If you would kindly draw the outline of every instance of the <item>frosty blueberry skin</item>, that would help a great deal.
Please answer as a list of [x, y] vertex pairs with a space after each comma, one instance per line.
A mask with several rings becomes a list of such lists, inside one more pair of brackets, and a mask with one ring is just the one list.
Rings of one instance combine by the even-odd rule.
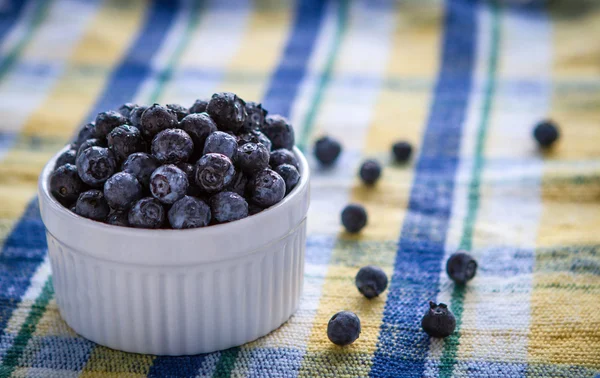
[[192, 154], [194, 149], [194, 145], [192, 139], [184, 130], [178, 129], [166, 129], [157, 134], [152, 141], [151, 148], [152, 155], [160, 162], [163, 164], [176, 164], [188, 161]]
[[137, 152], [143, 152], [146, 148], [145, 142], [140, 132], [136, 127], [128, 125], [122, 125], [113, 129], [108, 135], [107, 139], [109, 148], [118, 162], [124, 161], [131, 154]]
[[156, 229], [161, 227], [165, 220], [165, 210], [161, 202], [154, 198], [150, 197], [145, 197], [134, 203], [128, 213], [128, 222], [131, 227], [140, 228]]
[[80, 154], [76, 161], [78, 173], [83, 182], [92, 187], [101, 187], [108, 178], [113, 175], [116, 169], [116, 162], [111, 152], [106, 148], [94, 146], [87, 149]]
[[176, 115], [168, 109], [157, 104], [154, 104], [147, 109], [142, 114], [139, 127], [142, 134], [146, 140], [151, 141], [154, 136], [165, 129], [175, 128], [178, 122]]
[[98, 147], [107, 147], [105, 140], [98, 139], [96, 138], [91, 138], [93, 139], [88, 139], [83, 142], [79, 147], [76, 154], [76, 161], [79, 156], [80, 156], [82, 152], [91, 147], [97, 146]]
[[290, 150], [286, 149], [278, 149], [270, 152], [270, 157], [269, 164], [273, 169], [283, 164], [288, 164], [292, 165], [298, 169], [299, 169], [299, 163], [296, 157]]
[[186, 195], [173, 204], [168, 213], [168, 219], [172, 228], [177, 229], [183, 229], [203, 227], [208, 226], [211, 220], [211, 208], [203, 201], [201, 199]]
[[172, 204], [185, 196], [189, 185], [187, 175], [180, 169], [176, 166], [171, 164], [169, 165], [164, 165], [156, 169], [152, 174], [150, 178], [150, 191], [153, 197], [165, 204]]
[[134, 175], [126, 172], [118, 172], [109, 178], [104, 184], [104, 196], [107, 202], [112, 209], [124, 210], [128, 208], [143, 196], [143, 190], [142, 186]]
[[248, 204], [244, 198], [238, 194], [233, 192], [221, 192], [211, 197], [209, 201], [210, 206], [213, 217], [217, 222], [221, 223], [230, 222], [248, 217]]
[[[207, 137], [216, 131], [217, 131], [217, 127], [214, 121], [207, 113], [194, 113], [185, 117], [180, 123], [180, 128], [184, 130], [192, 139], [195, 148], [199, 150], [203, 149]], [[198, 155], [202, 153], [202, 151], [198, 151]]]
[[90, 122], [81, 127], [76, 138], [73, 141], [73, 148], [77, 150], [78, 150], [80, 145], [87, 140], [90, 139], [94, 138], [95, 132], [95, 122]]
[[76, 159], [77, 151], [74, 149], [70, 149], [65, 151], [57, 158], [55, 165], [55, 169], [66, 164], [70, 164], [75, 165], [76, 163]]
[[206, 154], [215, 153], [222, 154], [228, 157], [232, 162], [235, 161], [238, 146], [237, 141], [235, 137], [227, 133], [219, 131], [217, 131], [207, 136], [204, 146], [203, 152], [206, 156]]
[[107, 217], [109, 215], [110, 209], [102, 191], [94, 189], [81, 193], [75, 205], [75, 213], [81, 216], [98, 221], [104, 221]]
[[237, 163], [242, 171], [248, 174], [265, 169], [269, 166], [270, 153], [263, 144], [247, 143], [237, 149]]
[[246, 120], [242, 129], [245, 131], [259, 130], [263, 125], [267, 115], [267, 111], [262, 108], [262, 104], [254, 102], [247, 102], [245, 107], [247, 114]]
[[238, 132], [246, 122], [247, 114], [245, 107], [245, 102], [233, 93], [227, 92], [214, 93], [207, 107], [206, 111], [217, 124], [219, 130], [224, 131]]
[[272, 148], [272, 144], [270, 140], [266, 135], [261, 132], [257, 130], [254, 130], [246, 132], [237, 135], [238, 146], [241, 146], [247, 143], [260, 143], [264, 145], [270, 152]]
[[284, 179], [286, 187], [286, 195], [294, 189], [300, 180], [301, 176], [298, 170], [293, 165], [289, 164], [281, 164], [275, 168], [275, 172], [276, 172]]
[[264, 208], [272, 206], [279, 202], [284, 198], [286, 190], [285, 182], [281, 176], [271, 169], [264, 169], [256, 174], [249, 185], [250, 196], [250, 200], [257, 205]]
[[361, 322], [357, 315], [349, 311], [341, 311], [332, 316], [328, 323], [327, 330], [327, 336], [331, 342], [339, 346], [344, 346], [349, 345], [358, 339], [361, 332]]
[[122, 167], [122, 171], [133, 174], [144, 188], [148, 188], [151, 174], [161, 165], [151, 154], [141, 152], [131, 154], [123, 164]]
[[195, 184], [207, 193], [216, 193], [222, 190], [232, 182], [235, 175], [235, 169], [230, 159], [225, 155], [213, 153], [209, 153], [199, 159], [196, 165], [195, 178]]
[[94, 136], [99, 139], [106, 138], [109, 133], [115, 128], [121, 125], [127, 124], [128, 119], [118, 112], [116, 111], [109, 111], [105, 112], [102, 112], [97, 115], [95, 122]]
[[189, 109], [189, 113], [192, 114], [197, 113], [201, 113], [206, 112], [207, 107], [209, 101], [205, 99], [197, 99], [194, 103]]
[[245, 196], [247, 184], [248, 184], [248, 179], [246, 175], [241, 171], [236, 171], [235, 175], [231, 183], [227, 186], [225, 190], [236, 193], [243, 197]]
[[166, 104], [166, 108], [173, 112], [176, 116], [178, 121], [180, 121], [185, 117], [190, 114], [188, 109], [178, 104]]
[[137, 106], [130, 112], [129, 119], [129, 123], [134, 126], [140, 128], [141, 124], [141, 118], [143, 114], [148, 107], [146, 106]]
[[261, 131], [272, 141], [272, 149], [277, 149], [284, 148], [290, 150], [294, 147], [295, 141], [295, 136], [294, 131], [288, 120], [284, 117], [279, 115], [273, 115], [267, 117], [261, 129]]
[[51, 194], [64, 206], [68, 206], [74, 202], [85, 187], [85, 185], [78, 175], [76, 166], [71, 164], [64, 164], [57, 168], [50, 176], [50, 180], [49, 185]]

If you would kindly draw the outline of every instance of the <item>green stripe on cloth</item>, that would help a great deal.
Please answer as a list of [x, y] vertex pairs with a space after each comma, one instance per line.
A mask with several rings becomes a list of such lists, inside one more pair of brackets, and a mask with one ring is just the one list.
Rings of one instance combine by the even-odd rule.
[[17, 60], [21, 55], [26, 46], [29, 44], [33, 36], [47, 15], [48, 13], [49, 6], [52, 0], [40, 0], [38, 3], [24, 35], [14, 47], [13, 49], [9, 51], [5, 58], [0, 63], [0, 80], [2, 80], [6, 74], [14, 65]]
[[213, 378], [229, 378], [234, 367], [236, 362], [237, 357], [239, 353], [239, 347], [235, 347], [229, 349], [222, 352], [216, 366], [213, 374]]
[[333, 70], [338, 54], [342, 39], [346, 31], [348, 22], [349, 4], [348, 0], [340, 0], [337, 16], [337, 25], [331, 50], [329, 52], [322, 75], [320, 76], [316, 92], [311, 101], [308, 112], [301, 128], [301, 133], [297, 143], [298, 148], [304, 152], [306, 149], [314, 124], [316, 116], [320, 108], [322, 102], [322, 98], [326, 88], [330, 82]]
[[49, 303], [54, 294], [54, 290], [51, 279], [48, 279], [45, 284], [40, 294], [33, 304], [29, 313], [24, 323], [21, 327], [11, 347], [7, 352], [0, 366], [0, 378], [9, 378], [18, 365], [20, 359], [26, 349], [29, 342], [36, 330], [38, 323], [44, 314]]
[[[491, 43], [488, 68], [486, 76], [485, 90], [483, 107], [477, 135], [474, 156], [474, 161], [471, 174], [471, 180], [468, 192], [468, 207], [459, 248], [468, 251], [472, 249], [473, 232], [480, 203], [480, 187], [483, 168], [485, 161], [483, 155], [493, 100], [495, 93], [500, 40], [500, 13], [499, 4], [495, 0], [490, 3], [492, 16], [491, 35]], [[440, 377], [447, 378], [451, 377], [455, 365], [457, 361], [457, 354], [460, 343], [460, 331], [466, 291], [464, 285], [455, 285], [451, 297], [451, 309], [456, 318], [456, 331], [445, 340], [444, 349], [440, 362]]]

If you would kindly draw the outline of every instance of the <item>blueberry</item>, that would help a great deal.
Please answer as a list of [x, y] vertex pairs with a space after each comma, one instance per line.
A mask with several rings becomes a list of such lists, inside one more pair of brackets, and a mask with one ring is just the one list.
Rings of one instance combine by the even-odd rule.
[[176, 116], [178, 121], [180, 121], [185, 117], [190, 114], [189, 110], [181, 105], [177, 104], [166, 104], [166, 108], [170, 110], [175, 113]]
[[102, 140], [94, 138], [93, 138], [91, 139], [85, 140], [79, 147], [76, 154], [76, 159], [78, 158], [81, 153], [90, 147], [96, 146], [101, 147], [105, 147], [108, 145]]
[[165, 218], [165, 210], [161, 202], [154, 198], [150, 197], [146, 197], [139, 200], [132, 206], [128, 213], [128, 222], [132, 227], [139, 228], [146, 228], [155, 229], [159, 228], [163, 225]]
[[289, 164], [281, 164], [275, 168], [275, 172], [276, 172], [284, 179], [286, 186], [286, 195], [297, 185], [300, 180], [300, 174], [297, 169], [293, 165]]
[[226, 191], [234, 192], [240, 195], [240, 196], [244, 196], [246, 191], [246, 187], [248, 182], [247, 176], [242, 172], [241, 171], [237, 171], [234, 177], [234, 178], [230, 184], [226, 189]]
[[246, 120], [244, 124], [244, 130], [249, 131], [256, 130], [262, 127], [265, 121], [265, 117], [267, 116], [267, 110], [263, 109], [261, 103], [251, 102], [247, 102], [245, 107], [247, 114]]
[[130, 112], [129, 119], [130, 123], [134, 126], [140, 128], [141, 124], [141, 118], [143, 114], [147, 108], [147, 106], [137, 106]]
[[366, 211], [363, 206], [356, 204], [351, 204], [346, 206], [342, 212], [341, 217], [342, 224], [349, 233], [358, 233], [366, 226], [367, 222], [367, 215]]
[[175, 128], [178, 122], [175, 113], [166, 108], [155, 103], [143, 112], [141, 119], [140, 130], [145, 139], [149, 141], [160, 132], [166, 129]]
[[105, 138], [113, 129], [121, 125], [128, 123], [128, 119], [120, 113], [116, 111], [106, 111], [98, 114], [95, 121], [95, 137], [99, 139]]
[[216, 123], [219, 130], [237, 132], [245, 123], [247, 116], [245, 108], [245, 102], [233, 93], [227, 92], [222, 92], [220, 93], [214, 93], [208, 105], [206, 111]]
[[180, 126], [192, 139], [193, 142], [196, 149], [201, 154], [207, 137], [216, 131], [217, 131], [217, 126], [207, 113], [195, 113], [187, 116], [181, 121]]
[[204, 191], [208, 193], [215, 193], [220, 191], [229, 185], [233, 181], [235, 174], [235, 170], [231, 161], [227, 156], [220, 154], [209, 153], [200, 158], [196, 164], [195, 179], [195, 183]]
[[66, 164], [70, 164], [75, 165], [76, 163], [76, 159], [77, 151], [73, 149], [71, 149], [64, 151], [56, 160], [55, 165], [55, 169]]
[[151, 148], [151, 152], [158, 161], [164, 164], [175, 164], [187, 161], [191, 156], [193, 152], [194, 146], [192, 139], [186, 132], [180, 129], [166, 129], [157, 134], [152, 141]]
[[269, 161], [271, 168], [275, 168], [280, 165], [284, 164], [288, 164], [292, 165], [298, 169], [299, 169], [299, 163], [295, 155], [290, 150], [284, 149], [278, 149], [271, 152], [270, 157], [270, 161]]
[[116, 169], [116, 162], [112, 154], [108, 148], [98, 147], [94, 146], [86, 149], [77, 157], [76, 164], [79, 175], [83, 182], [93, 187], [101, 187], [108, 178], [113, 175]]
[[268, 150], [263, 144], [247, 143], [237, 149], [237, 162], [241, 170], [249, 174], [267, 168], [269, 164], [270, 155]]
[[174, 203], [168, 213], [168, 219], [172, 228], [177, 229], [183, 229], [203, 227], [209, 225], [211, 218], [211, 209], [203, 200], [189, 196], [185, 196]]
[[460, 284], [464, 284], [475, 276], [477, 268], [477, 262], [469, 254], [459, 251], [459, 252], [452, 254], [447, 261], [446, 266], [446, 271], [448, 275], [455, 283]]
[[92, 122], [83, 126], [79, 131], [77, 136], [74, 140], [73, 143], [75, 144], [74, 149], [79, 149], [79, 146], [87, 140], [90, 139], [94, 138], [95, 132], [95, 124], [96, 123]]
[[381, 167], [378, 161], [373, 159], [369, 159], [364, 161], [360, 168], [359, 173], [362, 180], [365, 184], [370, 185], [374, 185], [379, 179], [381, 175]]
[[126, 125], [122, 125], [113, 129], [109, 134], [107, 139], [109, 147], [118, 162], [124, 161], [131, 154], [137, 152], [143, 152], [146, 148], [145, 142], [139, 130], [134, 126]]
[[261, 143], [266, 147], [269, 152], [272, 148], [272, 144], [269, 138], [261, 132], [257, 130], [251, 130], [253, 131], [246, 132], [239, 135], [237, 139], [239, 147], [247, 143]]
[[110, 209], [102, 191], [94, 189], [80, 194], [75, 206], [75, 213], [81, 216], [98, 221], [104, 221], [107, 217], [109, 215]]
[[126, 118], [130, 119], [129, 118], [130, 116], [132, 111], [138, 106], [137, 104], [129, 103], [125, 103], [119, 107], [118, 112]]
[[147, 153], [139, 152], [130, 155], [123, 164], [122, 167], [123, 172], [130, 173], [135, 176], [143, 187], [147, 188], [149, 185], [151, 175], [160, 165], [158, 161], [151, 155]]
[[208, 104], [208, 100], [204, 99], [197, 99], [194, 103], [189, 109], [189, 113], [192, 114], [197, 113], [201, 113], [206, 112]]
[[290, 150], [294, 147], [295, 141], [294, 131], [288, 120], [285, 117], [278, 115], [267, 116], [267, 117], [261, 131], [271, 140], [273, 149], [285, 148]]
[[266, 208], [276, 204], [284, 198], [286, 191], [285, 182], [281, 176], [271, 169], [264, 169], [255, 175], [250, 184], [250, 200], [261, 207]]
[[152, 195], [157, 199], [166, 204], [172, 204], [185, 196], [189, 185], [187, 177], [185, 173], [174, 165], [163, 165], [155, 170], [152, 174], [150, 180], [150, 190]]
[[128, 216], [128, 211], [122, 210], [115, 210], [110, 212], [106, 220], [106, 223], [112, 225], [124, 227], [129, 227]]
[[110, 207], [114, 209], [119, 209], [121, 210], [129, 208], [133, 203], [142, 198], [143, 194], [142, 186], [134, 175], [124, 172], [119, 172], [110, 177], [104, 184], [104, 195]]
[[230, 222], [244, 218], [248, 216], [248, 204], [244, 198], [238, 194], [233, 192], [220, 192], [210, 198], [209, 202], [213, 217], [218, 223]]
[[448, 309], [446, 304], [441, 303], [438, 305], [430, 301], [429, 303], [430, 307], [425, 315], [423, 316], [421, 324], [424, 331], [430, 336], [438, 338], [443, 338], [449, 336], [454, 332], [456, 325], [456, 321], [454, 316], [450, 310]]
[[351, 344], [358, 339], [361, 331], [361, 321], [355, 313], [348, 311], [342, 311], [337, 313], [329, 320], [327, 328], [327, 336], [331, 342], [339, 346], [345, 346]]
[[195, 166], [192, 164], [184, 162], [176, 164], [177, 167], [183, 171], [186, 175], [187, 176], [189, 185], [191, 186], [194, 181]]
[[412, 146], [408, 142], [404, 141], [401, 141], [394, 143], [392, 147], [392, 151], [394, 158], [396, 162], [403, 163], [409, 160], [412, 154]]
[[71, 164], [66, 164], [57, 168], [50, 176], [49, 186], [51, 194], [53, 195], [55, 199], [65, 206], [68, 206], [76, 200], [81, 192], [84, 188], [84, 184], [78, 175], [76, 166]]
[[237, 148], [238, 148], [237, 141], [235, 137], [227, 133], [220, 131], [216, 131], [207, 137], [204, 145], [203, 154], [214, 153], [218, 153], [227, 156], [230, 160], [234, 161], [236, 156]]
[[371, 299], [383, 293], [387, 287], [388, 283], [388, 279], [386, 273], [381, 268], [374, 266], [365, 266], [359, 270], [355, 278], [355, 283], [360, 293], [364, 295], [367, 298]]
[[265, 209], [253, 203], [249, 203], [248, 206], [248, 211], [249, 215], [254, 215], [259, 213], [263, 211]]
[[319, 139], [315, 142], [314, 148], [314, 152], [315, 156], [320, 163], [325, 166], [332, 165], [337, 159], [342, 151], [342, 147], [340, 143], [336, 140], [330, 137], [326, 136]]
[[533, 134], [540, 147], [545, 148], [549, 147], [556, 142], [560, 135], [557, 125], [551, 120], [546, 120], [538, 123], [534, 129]]

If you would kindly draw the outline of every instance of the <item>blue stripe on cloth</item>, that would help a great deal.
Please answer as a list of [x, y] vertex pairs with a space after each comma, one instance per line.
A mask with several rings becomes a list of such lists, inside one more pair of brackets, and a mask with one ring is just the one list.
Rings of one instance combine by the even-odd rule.
[[179, 1], [165, 0], [154, 0], [148, 11], [143, 27], [139, 30], [137, 39], [129, 49], [125, 58], [114, 71], [103, 92], [88, 116], [89, 120], [93, 120], [99, 112], [115, 109], [125, 102], [130, 102], [146, 77], [150, 74], [152, 61], [167, 35], [177, 15]]
[[27, 2], [28, 1], [22, 0], [18, 1], [13, 1], [5, 2], [3, 6], [0, 9], [0, 46], [3, 44], [4, 40], [11, 30], [17, 21]]
[[300, 84], [307, 71], [309, 60], [316, 45], [316, 41], [324, 17], [327, 0], [300, 0], [297, 5], [293, 27], [279, 64], [270, 80], [270, 84], [263, 99], [264, 106], [273, 114], [280, 114], [286, 117], [290, 117], [290, 111], [298, 92]]
[[434, 299], [437, 293], [440, 270], [451, 212], [455, 178], [459, 157], [461, 136], [471, 88], [476, 46], [477, 20], [472, 0], [447, 0], [444, 29], [442, 60], [434, 97], [421, 149], [422, 153], [416, 166], [415, 176], [408, 207], [409, 212], [404, 220], [392, 278], [386, 303], [377, 347], [370, 376], [375, 377], [391, 376], [422, 377], [429, 346], [429, 337], [421, 330], [420, 321], [427, 308], [428, 300]]
[[155, 359], [147, 376], [148, 378], [173, 377], [192, 377], [197, 375], [205, 359], [206, 355], [197, 355], [195, 356], [167, 357], [158, 357]]

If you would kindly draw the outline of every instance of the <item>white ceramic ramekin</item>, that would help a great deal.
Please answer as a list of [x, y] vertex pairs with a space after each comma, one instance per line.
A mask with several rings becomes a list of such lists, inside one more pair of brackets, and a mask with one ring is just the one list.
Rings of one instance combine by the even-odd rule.
[[48, 246], [56, 298], [62, 317], [79, 334], [99, 344], [123, 351], [163, 355], [186, 355], [210, 352], [240, 345], [266, 335], [284, 323], [296, 310], [302, 290], [306, 233], [306, 216], [309, 203], [309, 171], [307, 163], [301, 152], [296, 150], [302, 176], [300, 183], [282, 202], [258, 214], [232, 223], [191, 230], [149, 230], [111, 226], [78, 216], [60, 205], [49, 193], [48, 180], [58, 154], [46, 165], [39, 179], [39, 199], [42, 218], [46, 227]]

